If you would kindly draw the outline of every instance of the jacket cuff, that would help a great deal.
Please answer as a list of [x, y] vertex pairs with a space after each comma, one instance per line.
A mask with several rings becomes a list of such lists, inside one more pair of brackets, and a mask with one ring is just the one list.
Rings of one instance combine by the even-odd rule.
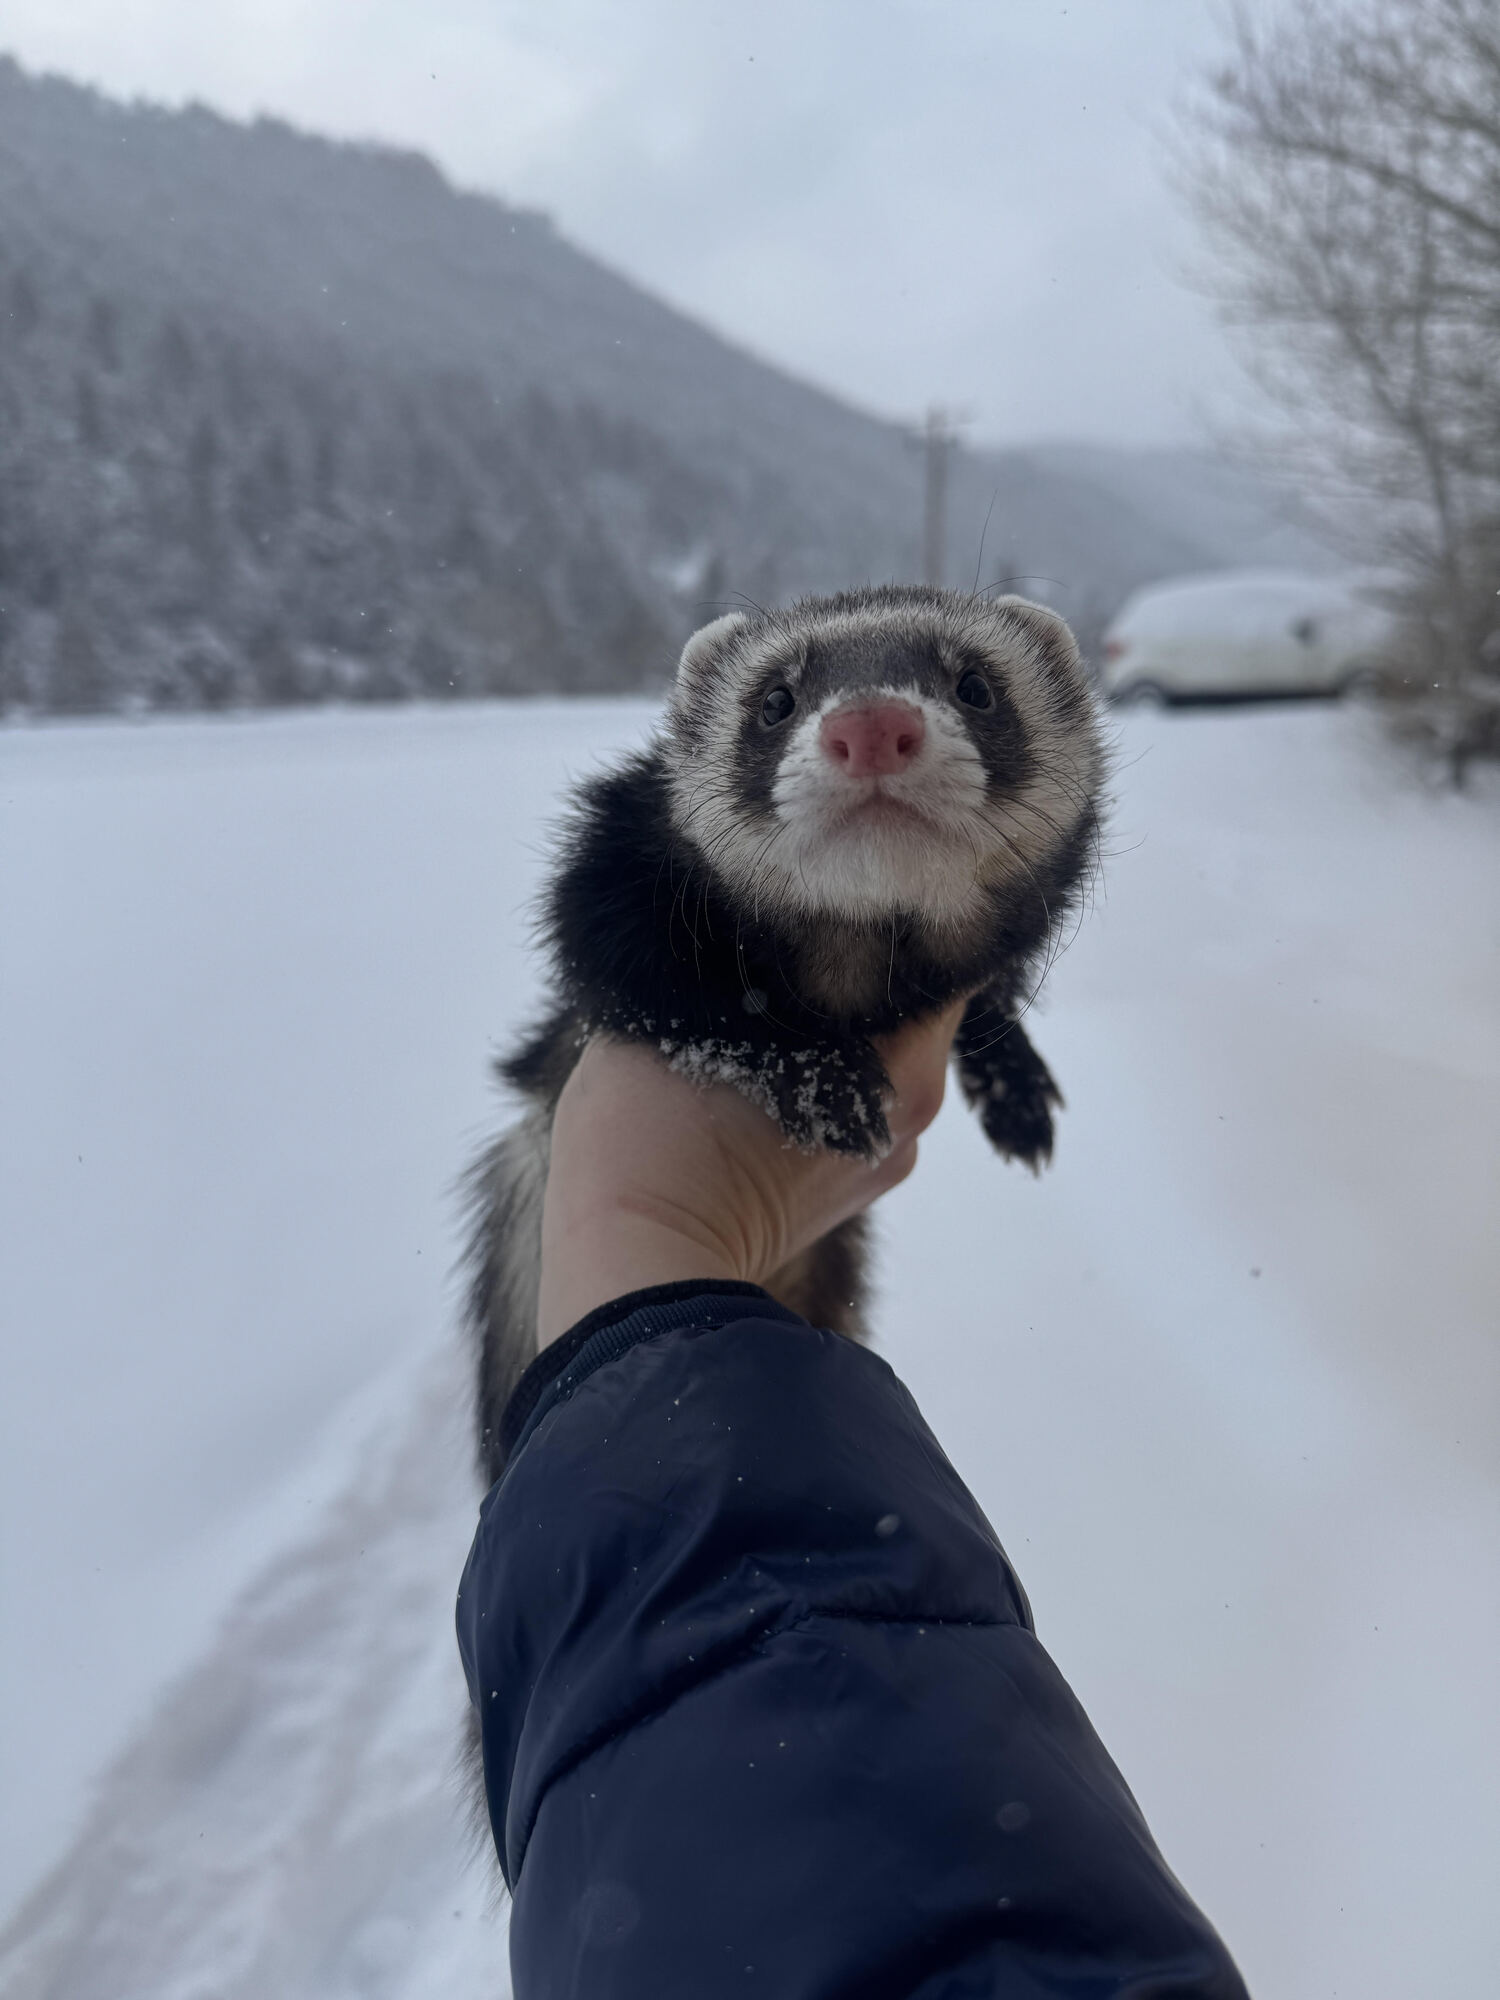
[[762, 1287], [743, 1281], [688, 1279], [636, 1290], [598, 1306], [546, 1348], [528, 1366], [508, 1400], [499, 1427], [499, 1442], [507, 1466], [548, 1410], [566, 1397], [599, 1366], [624, 1354], [638, 1342], [683, 1325], [716, 1328], [740, 1318], [774, 1319], [799, 1324], [798, 1316], [774, 1300]]

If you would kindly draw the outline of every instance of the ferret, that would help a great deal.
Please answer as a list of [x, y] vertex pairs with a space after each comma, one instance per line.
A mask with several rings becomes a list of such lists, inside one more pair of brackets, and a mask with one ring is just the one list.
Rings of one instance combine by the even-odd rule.
[[[874, 1158], [886, 1148], [889, 1083], [871, 1039], [970, 995], [953, 1050], [960, 1084], [996, 1151], [1038, 1170], [1050, 1157], [1059, 1090], [1020, 1022], [1046, 955], [1080, 896], [1098, 848], [1104, 762], [1095, 702], [1071, 632], [1053, 611], [1022, 599], [886, 585], [721, 617], [687, 641], [658, 733], [646, 748], [582, 786], [545, 894], [541, 928], [551, 955], [553, 999], [546, 1017], [496, 1069], [530, 1108], [472, 1167], [468, 1311], [476, 1341], [478, 1453], [487, 1484], [504, 1470], [501, 1413], [535, 1349], [541, 1220], [553, 1109], [588, 1038], [603, 1031], [644, 1042], [694, 1079], [727, 1081], [766, 1109], [791, 1144]], [[867, 1240], [861, 1217], [836, 1229], [768, 1280], [770, 1293], [816, 1325], [863, 1338]]]

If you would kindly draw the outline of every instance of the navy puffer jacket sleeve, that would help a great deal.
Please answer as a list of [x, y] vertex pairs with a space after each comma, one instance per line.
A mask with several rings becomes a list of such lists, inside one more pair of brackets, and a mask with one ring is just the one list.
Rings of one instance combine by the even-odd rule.
[[533, 1364], [506, 1412], [512, 1456], [486, 1500], [458, 1600], [460, 1646], [481, 1729], [488, 1808], [513, 1907], [511, 1950], [516, 2000], [704, 2000], [731, 1992], [795, 2000], [951, 2000], [978, 1995], [1050, 2000], [1244, 1995], [1226, 1950], [1162, 1861], [1128, 1789], [1033, 1631], [1027, 1602], [994, 1533], [887, 1365], [863, 1348], [807, 1325], [755, 1288], [692, 1286], [634, 1295], [593, 1315]]

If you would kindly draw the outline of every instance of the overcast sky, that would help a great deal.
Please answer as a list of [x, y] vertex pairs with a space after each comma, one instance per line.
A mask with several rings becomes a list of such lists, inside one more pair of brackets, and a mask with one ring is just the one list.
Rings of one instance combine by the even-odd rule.
[[115, 93], [174, 103], [196, 98], [236, 116], [266, 111], [329, 134], [382, 138], [428, 151], [458, 182], [549, 210], [567, 236], [758, 352], [883, 413], [911, 417], [934, 399], [966, 408], [978, 440], [1085, 438], [1124, 443], [1192, 442], [1238, 379], [1208, 310], [1181, 279], [1195, 246], [1165, 175], [1160, 133], [1180, 92], [1223, 41], [1216, 0], [577, 0], [0, 0], [0, 49]]

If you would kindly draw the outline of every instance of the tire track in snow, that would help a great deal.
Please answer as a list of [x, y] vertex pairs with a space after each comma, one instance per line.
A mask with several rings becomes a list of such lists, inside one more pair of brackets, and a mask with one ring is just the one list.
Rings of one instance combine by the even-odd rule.
[[509, 1993], [504, 1917], [494, 1911], [497, 1871], [471, 1838], [456, 1757], [465, 1695], [451, 1622], [454, 1591], [476, 1511], [458, 1355], [448, 1347], [400, 1370], [388, 1404], [354, 1459], [355, 1474], [311, 1533], [271, 1561], [230, 1612], [214, 1645], [169, 1691], [151, 1721], [104, 1775], [78, 1838], [0, 1934], [0, 1993], [8, 2000], [430, 2000], [498, 2000]]

